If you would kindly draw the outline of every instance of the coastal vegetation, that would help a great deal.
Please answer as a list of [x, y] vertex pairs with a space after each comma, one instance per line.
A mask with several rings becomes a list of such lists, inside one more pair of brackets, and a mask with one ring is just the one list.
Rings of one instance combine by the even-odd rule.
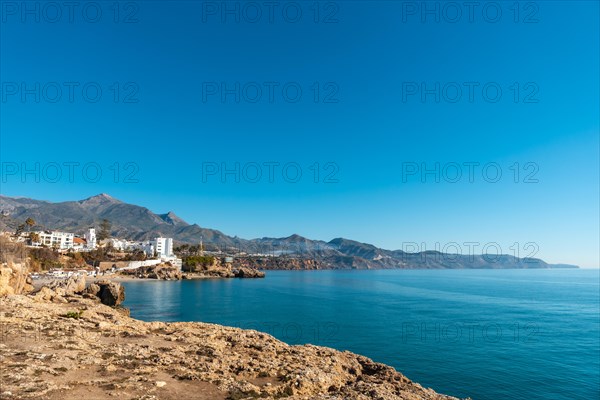
[[107, 239], [111, 237], [111, 230], [112, 226], [109, 220], [105, 218], [104, 218], [100, 224], [100, 228], [97, 236], [98, 240], [103, 240]]
[[182, 259], [184, 271], [194, 272], [198, 269], [207, 269], [215, 264], [215, 256], [208, 256], [194, 255], [192, 256], [187, 256]]
[[78, 319], [82, 317], [84, 310], [82, 309], [83, 310], [75, 311], [71, 311], [67, 312], [64, 316], [67, 318], [71, 318]]

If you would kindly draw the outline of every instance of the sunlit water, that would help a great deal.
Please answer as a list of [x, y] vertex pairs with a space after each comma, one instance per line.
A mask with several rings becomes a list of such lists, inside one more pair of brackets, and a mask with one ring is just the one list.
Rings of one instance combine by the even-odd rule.
[[180, 321], [201, 321], [261, 330], [291, 344], [311, 343], [359, 353], [392, 366], [417, 382], [443, 393], [476, 399], [600, 399], [600, 272], [596, 270], [407, 270], [395, 271], [269, 271], [265, 279], [234, 279], [183, 281], [143, 281], [126, 283], [126, 306], [131, 307], [132, 316], [141, 320]]

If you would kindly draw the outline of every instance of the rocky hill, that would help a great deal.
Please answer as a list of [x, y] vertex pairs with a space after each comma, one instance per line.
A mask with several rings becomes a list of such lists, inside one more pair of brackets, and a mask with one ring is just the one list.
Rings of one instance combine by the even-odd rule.
[[[125, 203], [106, 194], [102, 194], [82, 200], [57, 203], [23, 198], [0, 196], [0, 229], [12, 230], [30, 216], [42, 227], [82, 233], [90, 226], [98, 227], [102, 219], [108, 219], [112, 225], [112, 235], [135, 240], [151, 239], [160, 236], [172, 237], [179, 243], [197, 244], [202, 240], [207, 247], [229, 251], [283, 256], [283, 261], [274, 262], [263, 259], [262, 263], [267, 267], [275, 266], [279, 269], [296, 269], [298, 265], [309, 265], [310, 269], [376, 269], [417, 268], [422, 269], [499, 268], [578, 268], [571, 265], [553, 265], [536, 258], [519, 258], [509, 255], [494, 256], [474, 255], [451, 255], [433, 251], [409, 253], [398, 250], [385, 250], [372, 245], [338, 237], [328, 242], [310, 239], [297, 235], [281, 238], [262, 238], [250, 240], [229, 236], [219, 231], [188, 223], [170, 211], [164, 214], [157, 214], [144, 207]], [[290, 259], [314, 260], [313, 265], [302, 262], [289, 262]]]
[[33, 218], [37, 223], [39, 228], [65, 230], [77, 233], [83, 233], [88, 227], [98, 227], [103, 218], [109, 220], [112, 225], [112, 236], [138, 240], [152, 239], [159, 236], [173, 237], [183, 243], [197, 243], [201, 236], [208, 242], [220, 243], [224, 246], [234, 246], [234, 241], [228, 236], [216, 230], [202, 228], [195, 224], [189, 224], [170, 211], [164, 214], [156, 214], [144, 207], [125, 203], [106, 194], [100, 194], [83, 200], [55, 203], [24, 198], [19, 198], [0, 196], [0, 229], [12, 229], [29, 217]]

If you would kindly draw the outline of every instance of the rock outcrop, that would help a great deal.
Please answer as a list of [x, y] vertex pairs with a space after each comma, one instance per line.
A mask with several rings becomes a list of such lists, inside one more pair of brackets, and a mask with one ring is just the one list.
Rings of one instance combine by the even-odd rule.
[[233, 267], [238, 268], [243, 267], [260, 269], [261, 270], [314, 270], [331, 269], [331, 265], [324, 261], [310, 258], [299, 258], [277, 257], [236, 257], [234, 260]]
[[199, 272], [188, 272], [183, 274], [183, 279], [209, 278], [234, 278], [235, 276], [231, 269], [212, 269]]
[[184, 269], [188, 272], [183, 275], [183, 279], [206, 278], [265, 278], [265, 273], [258, 270], [250, 265], [242, 265], [238, 264], [232, 268], [232, 264], [223, 260], [226, 258], [210, 257], [212, 262], [196, 265], [192, 267], [188, 265], [184, 265]]
[[234, 276], [238, 278], [263, 278], [265, 277], [265, 273], [254, 268], [250, 268], [242, 267], [234, 271]]
[[65, 279], [58, 279], [53, 281], [46, 285], [47, 288], [52, 290], [62, 296], [72, 296], [76, 294], [82, 294], [86, 287], [86, 278], [83, 276], [72, 276]]
[[169, 280], [179, 280], [183, 279], [183, 275], [179, 268], [169, 265], [161, 264], [161, 265], [142, 267], [135, 269], [121, 272], [121, 274], [130, 276], [134, 276], [138, 278], [150, 279]]
[[43, 286], [41, 289], [34, 294], [34, 298], [39, 301], [53, 301], [62, 302], [64, 303], [68, 301], [60, 294], [46, 286]]
[[100, 297], [99, 294], [101, 289], [99, 285], [96, 283], [92, 283], [86, 288], [85, 293], [86, 294], [88, 294], [94, 296]]
[[20, 294], [32, 292], [33, 288], [31, 284], [31, 280], [28, 276], [28, 269], [26, 263], [17, 263], [9, 262], [0, 264], [0, 296], [3, 296], [11, 294]]
[[113, 307], [119, 306], [125, 299], [125, 288], [119, 283], [105, 280], [96, 282], [95, 285], [99, 287], [97, 294], [102, 304]]
[[184, 258], [183, 263], [183, 269], [186, 273], [183, 279], [189, 279], [205, 277], [206, 278], [233, 278], [235, 276], [230, 263], [226, 263], [222, 257], [204, 257], [204, 261], [190, 264], [190, 261]]
[[43, 286], [34, 294], [34, 298], [39, 301], [66, 302], [70, 300], [74, 301], [73, 297], [78, 297], [82, 296], [88, 299], [99, 301], [103, 304], [112, 307], [119, 307], [125, 298], [125, 289], [120, 283], [107, 280], [103, 280], [92, 283], [86, 287], [86, 279], [82, 276], [73, 276], [66, 279], [60, 279], [54, 280]]
[[[173, 399], [187, 398], [200, 400], [251, 399], [256, 398], [301, 400], [370, 400], [412, 399], [447, 400], [454, 399], [437, 393], [413, 382], [392, 368], [355, 354], [312, 345], [290, 346], [264, 333], [203, 323], [180, 322], [176, 323], [144, 322], [129, 318], [117, 310], [81, 296], [70, 297], [68, 302], [47, 302], [28, 296], [9, 295], [1, 300], [0, 325], [3, 329], [0, 339], [0, 381], [2, 385], [1, 399], [72, 399], [89, 398], [142, 399]], [[105, 283], [97, 283], [101, 289]]]

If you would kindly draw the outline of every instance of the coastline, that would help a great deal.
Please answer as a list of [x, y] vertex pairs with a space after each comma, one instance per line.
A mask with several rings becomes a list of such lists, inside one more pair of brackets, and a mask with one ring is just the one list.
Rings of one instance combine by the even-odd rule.
[[[1, 299], [0, 324], [3, 328], [0, 345], [0, 362], [3, 386], [0, 395], [4, 399], [71, 399], [87, 396], [93, 398], [109, 395], [117, 398], [158, 399], [192, 398], [199, 399], [285, 398], [294, 399], [436, 399], [455, 400], [411, 381], [393, 368], [356, 354], [310, 345], [292, 346], [261, 332], [198, 322], [144, 322], [131, 318], [124, 312], [80, 295], [63, 296], [50, 301], [28, 295], [10, 295]], [[81, 316], [72, 318], [66, 316], [77, 310]]]
[[[234, 277], [228, 277], [213, 275], [207, 275], [199, 273], [185, 273], [183, 279], [163, 279], [140, 277], [132, 275], [127, 275], [112, 273], [114, 274], [107, 274], [95, 277], [86, 276], [86, 283], [92, 283], [104, 280], [108, 280], [114, 282], [126, 282], [145, 281], [149, 282], [154, 281], [170, 281], [216, 279], [231, 279]], [[32, 284], [35, 289], [38, 290], [42, 287], [56, 280], [66, 280], [69, 278], [57, 278], [44, 277], [42, 278], [37, 278], [32, 280]]]

